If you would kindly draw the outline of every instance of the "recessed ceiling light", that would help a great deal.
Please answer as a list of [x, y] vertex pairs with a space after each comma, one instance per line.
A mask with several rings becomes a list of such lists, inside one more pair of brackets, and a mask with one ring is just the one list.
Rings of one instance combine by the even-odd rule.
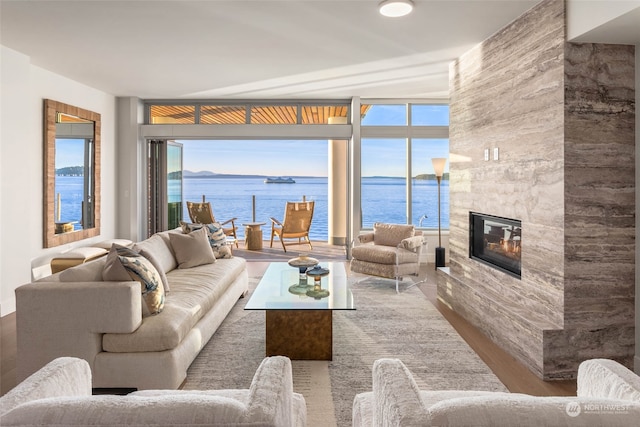
[[389, 17], [399, 17], [404, 16], [410, 13], [413, 9], [413, 4], [412, 0], [383, 0], [379, 5], [379, 12], [383, 15]]

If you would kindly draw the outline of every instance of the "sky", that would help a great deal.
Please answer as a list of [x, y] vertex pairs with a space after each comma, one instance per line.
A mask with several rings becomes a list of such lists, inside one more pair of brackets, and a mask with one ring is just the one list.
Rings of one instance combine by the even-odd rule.
[[[234, 140], [186, 140], [178, 142], [184, 143], [183, 158], [183, 168], [192, 172], [207, 171], [224, 174], [252, 174], [272, 176], [319, 176], [326, 177], [328, 172], [328, 140], [272, 140], [256, 141]], [[406, 176], [405, 139], [364, 139], [362, 143], [362, 176]], [[448, 157], [448, 147], [447, 140], [420, 140], [414, 139], [412, 143], [413, 155], [412, 175], [427, 173], [433, 173], [431, 157]]]
[[56, 138], [55, 162], [56, 168], [59, 168], [73, 166], [80, 166], [84, 165], [84, 139], [64, 139]]
[[327, 176], [328, 141], [311, 140], [253, 140], [180, 140], [184, 144], [183, 157], [183, 168], [192, 172], [207, 171], [223, 174], [252, 174], [272, 176]]
[[[224, 174], [254, 174], [272, 176], [328, 176], [328, 140], [265, 140], [257, 141], [235, 140], [183, 140], [177, 142], [184, 143], [183, 162], [184, 169], [194, 172], [207, 171]], [[406, 141], [402, 139], [362, 139], [362, 176], [406, 176]], [[431, 157], [448, 157], [448, 141], [444, 139], [412, 139], [412, 176], [433, 172]], [[407, 125], [406, 107], [402, 105], [374, 105], [363, 119], [362, 125]], [[412, 125], [448, 125], [448, 106], [414, 105], [412, 111]], [[444, 171], [448, 172], [448, 161]]]

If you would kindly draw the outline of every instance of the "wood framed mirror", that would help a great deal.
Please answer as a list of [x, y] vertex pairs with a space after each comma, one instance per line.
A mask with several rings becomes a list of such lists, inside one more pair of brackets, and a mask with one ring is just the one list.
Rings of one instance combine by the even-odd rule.
[[48, 248], [100, 235], [100, 131], [101, 127], [100, 114], [56, 101], [44, 99], [44, 247]]

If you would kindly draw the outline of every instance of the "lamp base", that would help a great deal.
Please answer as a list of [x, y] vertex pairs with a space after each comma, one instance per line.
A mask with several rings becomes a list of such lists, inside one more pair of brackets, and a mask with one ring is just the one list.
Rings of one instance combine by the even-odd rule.
[[436, 247], [435, 250], [435, 269], [437, 270], [438, 267], [444, 267], [445, 265], [445, 248], [443, 247]]

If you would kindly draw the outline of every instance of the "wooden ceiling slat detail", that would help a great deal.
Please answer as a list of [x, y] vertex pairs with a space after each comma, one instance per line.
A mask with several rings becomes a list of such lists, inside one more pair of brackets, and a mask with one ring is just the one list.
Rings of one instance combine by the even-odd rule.
[[[246, 105], [200, 105], [200, 124], [244, 124], [246, 120]], [[252, 105], [251, 110], [251, 124], [297, 124], [297, 105], [276, 105], [258, 106]], [[195, 124], [195, 105], [151, 105], [151, 123]], [[301, 124], [328, 124], [330, 117], [347, 117], [349, 109], [347, 105], [301, 105]], [[371, 105], [361, 105], [360, 113], [364, 118]]]

